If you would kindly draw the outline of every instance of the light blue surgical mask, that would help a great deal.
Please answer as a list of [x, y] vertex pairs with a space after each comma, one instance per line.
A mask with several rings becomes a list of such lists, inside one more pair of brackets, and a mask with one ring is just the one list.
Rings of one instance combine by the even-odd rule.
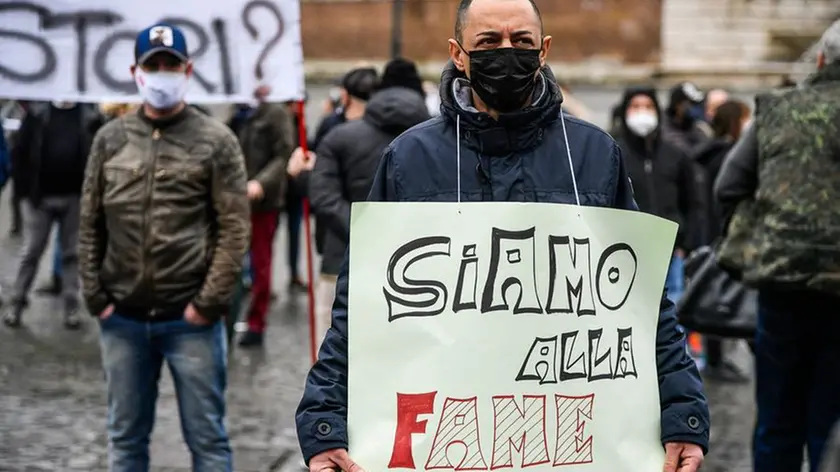
[[165, 110], [173, 108], [179, 104], [184, 99], [189, 83], [188, 76], [183, 72], [146, 72], [138, 67], [135, 72], [135, 82], [139, 92], [145, 103], [155, 109]]

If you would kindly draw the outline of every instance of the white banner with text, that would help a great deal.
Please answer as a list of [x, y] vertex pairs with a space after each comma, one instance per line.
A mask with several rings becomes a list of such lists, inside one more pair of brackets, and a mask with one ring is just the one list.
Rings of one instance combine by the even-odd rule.
[[271, 101], [302, 99], [304, 94], [303, 60], [300, 37], [300, 8], [297, 0], [0, 0], [0, 98], [27, 100], [66, 100], [86, 102], [116, 101], [137, 102], [139, 98], [129, 68], [134, 61], [134, 42], [138, 32], [161, 21], [182, 28], [195, 68], [187, 96], [189, 102], [210, 104], [248, 101], [259, 84], [272, 87]]
[[541, 203], [355, 203], [352, 208], [350, 245], [348, 427], [351, 457], [365, 470], [493, 470], [500, 469], [546, 471], [559, 467], [572, 472], [660, 472], [665, 458], [660, 439], [660, 412], [656, 358], [656, 338], [660, 301], [678, 225], [641, 212]]

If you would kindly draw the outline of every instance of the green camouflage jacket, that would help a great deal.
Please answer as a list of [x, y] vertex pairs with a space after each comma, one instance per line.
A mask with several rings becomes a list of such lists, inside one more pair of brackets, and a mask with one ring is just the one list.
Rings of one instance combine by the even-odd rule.
[[832, 64], [819, 71], [801, 87], [777, 91], [757, 97], [754, 123], [758, 165], [757, 172], [758, 184], [753, 198], [742, 201], [735, 212], [719, 252], [719, 260], [722, 265], [740, 271], [744, 281], [753, 286], [772, 286], [814, 290], [840, 295], [840, 64]]

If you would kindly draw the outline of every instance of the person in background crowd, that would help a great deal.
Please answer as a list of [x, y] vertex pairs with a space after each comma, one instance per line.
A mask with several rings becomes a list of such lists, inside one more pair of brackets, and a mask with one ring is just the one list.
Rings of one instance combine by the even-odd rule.
[[[318, 342], [322, 340], [329, 327], [337, 277], [349, 243], [350, 207], [352, 202], [364, 200], [368, 194], [383, 151], [394, 138], [413, 126], [430, 118], [423, 94], [416, 90], [421, 81], [412, 63], [396, 58], [386, 69], [381, 86], [368, 102], [362, 119], [351, 121], [336, 127], [320, 144], [316, 151], [318, 158], [309, 179], [309, 192], [313, 210], [328, 226], [317, 291], [316, 307], [318, 315], [316, 322]], [[395, 64], [399, 65], [400, 73], [394, 73], [398, 68]]]
[[77, 242], [79, 226], [79, 202], [87, 157], [95, 133], [103, 121], [96, 108], [73, 102], [61, 101], [30, 106], [20, 128], [12, 156], [16, 190], [23, 201], [26, 244], [10, 297], [10, 307], [3, 320], [8, 327], [19, 327], [25, 309], [28, 305], [28, 296], [54, 224], [58, 224], [58, 240], [61, 253], [64, 324], [69, 329], [77, 329], [82, 322], [79, 315]]
[[[709, 90], [705, 95], [704, 101], [702, 105], [697, 105], [698, 109], [702, 107], [702, 114], [698, 114], [695, 118], [697, 126], [704, 132], [706, 138], [711, 138], [715, 136], [714, 131], [711, 126], [711, 122], [718, 107], [725, 103], [729, 98], [729, 92], [719, 88]], [[701, 141], [697, 146], [702, 146], [706, 141]]]
[[325, 100], [324, 105], [323, 114], [319, 123], [316, 129], [312, 144], [317, 144], [326, 134], [330, 130], [335, 126], [346, 121], [342, 104], [342, 98], [345, 92], [341, 86], [343, 77], [337, 81], [335, 86], [330, 89], [329, 97]]
[[721, 169], [725, 157], [740, 138], [743, 132], [750, 123], [751, 111], [747, 104], [739, 100], [730, 99], [720, 106], [715, 113], [711, 122], [714, 133], [713, 138], [701, 145], [692, 157], [701, 172], [703, 185], [700, 189], [701, 194], [705, 202], [702, 217], [702, 227], [697, 229], [698, 245], [712, 245], [723, 235], [725, 221], [719, 204], [713, 193], [714, 183]]
[[159, 379], [164, 360], [172, 374], [184, 438], [192, 456], [192, 466], [195, 471], [232, 472], [232, 455], [225, 426], [226, 350], [225, 328], [219, 319], [228, 313], [248, 245], [250, 220], [246, 170], [241, 148], [236, 136], [222, 123], [183, 102], [192, 68], [183, 31], [169, 24], [158, 24], [141, 31], [136, 38], [131, 72], [144, 103], [138, 111], [108, 122], [95, 137], [85, 175], [80, 236], [81, 275], [85, 300], [91, 314], [99, 319], [101, 352], [108, 393], [109, 470], [113, 472], [146, 472], [150, 469], [149, 443], [154, 424]]
[[[391, 143], [382, 154], [368, 201], [532, 201], [599, 206], [637, 211], [619, 147], [607, 134], [589, 123], [561, 114], [561, 94], [553, 75], [545, 63], [553, 38], [544, 34], [540, 12], [532, 0], [461, 0], [457, 10], [454, 39], [449, 40], [450, 59], [441, 76], [442, 115], [407, 131]], [[351, 459], [347, 451], [348, 316], [365, 316], [364, 312], [348, 314], [349, 265], [346, 257], [337, 282], [332, 322], [308, 377], [296, 417], [298, 437], [304, 458], [311, 472], [334, 470], [361, 472], [362, 468]], [[698, 371], [687, 352], [684, 334], [679, 329], [672, 302], [663, 296], [656, 342], [658, 380], [661, 406], [661, 437], [666, 457], [663, 472], [696, 472], [702, 463], [709, 439], [709, 412]]]
[[339, 95], [340, 106], [336, 110], [335, 114], [324, 119], [319, 126], [312, 144], [317, 148], [321, 141], [331, 129], [340, 124], [349, 120], [359, 119], [363, 116], [365, 104], [378, 85], [379, 79], [377, 71], [373, 67], [364, 66], [350, 71], [342, 77]]
[[739, 248], [748, 256], [740, 274], [745, 283], [758, 288], [758, 327], [755, 341], [757, 418], [753, 446], [754, 472], [799, 471], [802, 465], [803, 445], [807, 451], [810, 472], [818, 471], [831, 430], [840, 418], [840, 319], [837, 312], [840, 301], [840, 279], [836, 276], [840, 262], [840, 227], [836, 224], [840, 216], [840, 179], [838, 155], [840, 142], [840, 20], [828, 27], [818, 44], [817, 72], [798, 87], [779, 90], [757, 96], [753, 124], [749, 126], [726, 158], [715, 184], [715, 192], [725, 216], [733, 215], [736, 207], [743, 202], [749, 211], [739, 215], [739, 225], [753, 231], [738, 231], [739, 236], [753, 235]]
[[239, 345], [245, 347], [263, 345], [267, 314], [271, 300], [273, 251], [274, 240], [280, 214], [287, 203], [286, 198], [287, 192], [286, 172], [287, 160], [294, 147], [295, 140], [292, 119], [284, 104], [272, 104], [265, 101], [270, 93], [270, 87], [262, 86], [255, 90], [253, 104], [240, 104], [229, 127], [237, 134], [244, 156], [248, 180], [247, 194], [251, 204], [251, 224], [250, 257], [252, 273], [251, 302], [247, 320], [248, 328], [239, 341]]
[[640, 210], [679, 223], [679, 227], [674, 252], [666, 280], [667, 297], [676, 304], [684, 289], [683, 261], [686, 254], [694, 247], [692, 223], [701, 209], [690, 159], [681, 149], [664, 139], [660, 121], [661, 112], [655, 89], [648, 87], [626, 89], [622, 100], [623, 119], [617, 142], [621, 149], [633, 187], [635, 200]]
[[[299, 268], [300, 264], [301, 230], [303, 219], [303, 201], [305, 193], [298, 183], [291, 179], [287, 179], [286, 200], [284, 211], [287, 217], [288, 250], [287, 259], [289, 266], [289, 291], [305, 292], [309, 285], [302, 279]], [[294, 103], [290, 104], [286, 103], [286, 108], [290, 117], [292, 134], [290, 151], [286, 158], [282, 172], [286, 175], [287, 162], [292, 150], [300, 147], [298, 107]], [[309, 99], [305, 98], [304, 102]]]
[[423, 82], [420, 76], [415, 63], [405, 58], [395, 58], [386, 63], [377, 89], [380, 90], [398, 86], [415, 92], [425, 99], [426, 95], [423, 86]]
[[[707, 123], [711, 124], [713, 121], [718, 108], [730, 99], [730, 95], [726, 90], [717, 88], [718, 89], [712, 89], [707, 92], [705, 99], [704, 108], [705, 108], [704, 119]], [[716, 135], [712, 129], [714, 135]]]
[[[8, 147], [10, 151], [10, 157], [11, 177], [13, 189], [12, 190], [12, 197], [9, 201], [11, 209], [12, 217], [10, 232], [10, 236], [14, 238], [20, 237], [23, 233], [23, 219], [21, 205], [22, 196], [18, 190], [19, 187], [25, 187], [27, 182], [17, 182], [21, 177], [16, 173], [13, 160], [14, 155], [13, 150], [16, 148], [17, 138], [21, 129], [19, 129], [11, 135], [9, 140]], [[24, 119], [33, 102], [21, 100], [18, 103], [23, 111]]]
[[[700, 124], [703, 116], [705, 116], [704, 110], [701, 105], [704, 101], [704, 94], [693, 84], [689, 82], [684, 82], [671, 89], [669, 103], [665, 113], [665, 119], [662, 125], [662, 136], [664, 140], [678, 147], [687, 155], [691, 155], [696, 147], [708, 139]], [[693, 108], [696, 113], [691, 113]]]
[[[56, 234], [54, 246], [51, 276], [49, 281], [36, 288], [36, 293], [49, 296], [57, 296], [61, 295], [63, 291], [62, 258], [60, 237], [61, 231], [59, 230]], [[136, 105], [132, 104], [111, 102], [107, 102], [99, 105], [99, 110], [104, 121], [109, 121], [135, 109]]]
[[[724, 221], [719, 206], [713, 194], [713, 186], [725, 157], [738, 140], [750, 122], [751, 111], [747, 104], [738, 100], [728, 100], [716, 108], [711, 124], [714, 133], [711, 139], [699, 147], [696, 154], [692, 156], [701, 177], [702, 186], [700, 190], [704, 203], [702, 216], [697, 220], [703, 225], [697, 229], [698, 245], [713, 245], [723, 235]], [[748, 378], [736, 364], [725, 358], [723, 350], [723, 341], [712, 336], [704, 336], [705, 342], [706, 365], [704, 372], [706, 378], [727, 382], [740, 383], [747, 382]], [[713, 90], [707, 96], [712, 97]]]
[[[317, 148], [326, 135], [335, 127], [345, 122], [362, 118], [367, 101], [379, 85], [379, 77], [376, 69], [366, 66], [359, 68], [353, 69], [344, 75], [341, 80], [342, 85], [340, 94], [341, 104], [339, 108], [340, 113], [327, 118], [321, 123], [314, 139], [311, 140], [308, 154], [304, 154], [300, 146], [296, 148], [290, 159], [288, 170], [290, 176], [295, 182], [296, 188], [305, 192], [309, 189], [308, 180], [309, 172], [314, 164], [314, 154], [311, 150]], [[327, 236], [327, 223], [321, 218], [316, 215], [315, 241], [318, 252], [323, 254]]]

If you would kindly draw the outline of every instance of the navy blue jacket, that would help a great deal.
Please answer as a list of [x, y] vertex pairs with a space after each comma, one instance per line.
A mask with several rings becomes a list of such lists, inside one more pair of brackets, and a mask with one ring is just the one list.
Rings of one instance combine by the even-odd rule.
[[[410, 129], [391, 143], [384, 153], [369, 196], [369, 201], [426, 202], [456, 202], [457, 198], [456, 169], [461, 174], [461, 201], [500, 201], [576, 203], [564, 135], [568, 138], [581, 204], [638, 211], [619, 148], [608, 134], [589, 123], [561, 114], [562, 97], [550, 71], [545, 68], [531, 106], [520, 112], [500, 116], [498, 122], [472, 108], [468, 82], [450, 64], [444, 71], [441, 82], [442, 114]], [[347, 321], [348, 267], [346, 259], [338, 279], [332, 324], [321, 346], [318, 360], [309, 373], [296, 418], [299, 442], [306, 462], [317, 453], [336, 448], [347, 448], [348, 325]], [[709, 438], [709, 413], [699, 374], [693, 361], [687, 354], [684, 334], [678, 326], [673, 304], [662, 296], [656, 346], [661, 408], [661, 442], [688, 442], [700, 445], [706, 452]], [[456, 165], [456, 153], [459, 140], [461, 149], [460, 170]]]

